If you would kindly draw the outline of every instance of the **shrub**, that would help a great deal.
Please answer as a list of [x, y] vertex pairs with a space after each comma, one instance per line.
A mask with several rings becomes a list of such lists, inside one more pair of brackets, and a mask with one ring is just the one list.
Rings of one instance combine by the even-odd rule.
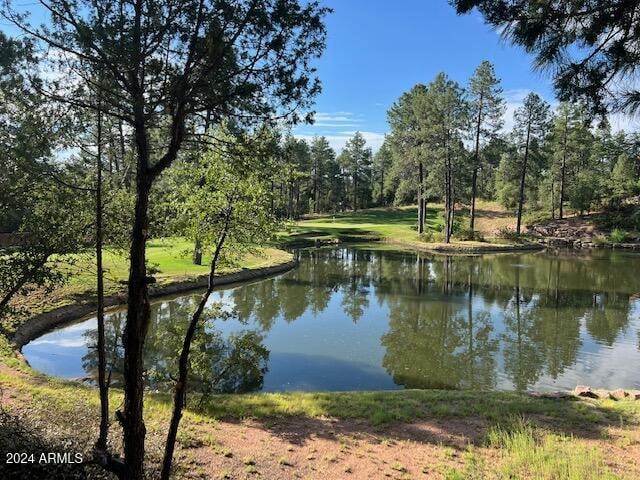
[[482, 233], [477, 231], [472, 230], [469, 228], [462, 228], [455, 232], [454, 236], [458, 239], [464, 241], [477, 241], [484, 242], [485, 239]]
[[444, 241], [444, 232], [435, 231], [431, 229], [426, 229], [423, 233], [418, 236], [420, 240], [426, 243], [436, 243]]
[[549, 220], [550, 218], [549, 212], [542, 210], [535, 210], [537, 211], [528, 212], [523, 215], [523, 225], [534, 225]]
[[609, 236], [609, 240], [613, 243], [622, 243], [627, 239], [628, 235], [626, 231], [616, 228], [611, 231], [611, 232]]
[[520, 239], [520, 234], [519, 234], [513, 229], [509, 227], [501, 227], [498, 231], [496, 236], [499, 238], [507, 240], [516, 241]]

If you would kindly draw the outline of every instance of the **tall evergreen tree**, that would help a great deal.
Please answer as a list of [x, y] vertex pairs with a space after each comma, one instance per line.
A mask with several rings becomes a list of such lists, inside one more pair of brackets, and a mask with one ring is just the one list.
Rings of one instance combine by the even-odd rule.
[[525, 193], [526, 179], [532, 150], [539, 148], [540, 144], [543, 140], [547, 130], [549, 118], [550, 106], [535, 93], [529, 93], [525, 99], [523, 104], [514, 114], [515, 123], [514, 130], [514, 136], [518, 149], [519, 156], [521, 157], [517, 215], [516, 232], [520, 235], [523, 209], [525, 198]]
[[402, 95], [392, 106], [387, 114], [391, 132], [388, 138], [393, 155], [393, 164], [392, 172], [397, 182], [396, 201], [402, 198], [403, 194], [409, 193], [417, 197], [418, 209], [418, 233], [423, 233], [425, 223], [426, 201], [426, 181], [424, 140], [422, 129], [422, 120], [423, 114], [421, 110], [425, 104], [425, 97], [427, 93], [427, 87], [422, 84], [417, 84], [410, 90]]
[[365, 208], [369, 205], [371, 198], [371, 178], [372, 156], [371, 148], [366, 146], [366, 141], [360, 132], [356, 132], [351, 139], [348, 140], [339, 158], [342, 164], [342, 167], [349, 178], [351, 191], [351, 205], [353, 210], [356, 211], [360, 208]]
[[376, 203], [380, 206], [387, 206], [389, 203], [389, 192], [385, 181], [388, 177], [389, 172], [392, 162], [392, 149], [390, 143], [386, 137], [379, 151], [375, 155], [373, 161], [373, 190]]
[[485, 60], [478, 66], [470, 80], [468, 90], [470, 106], [470, 116], [472, 120], [474, 144], [472, 169], [471, 190], [470, 229], [474, 231], [475, 221], [475, 208], [477, 192], [477, 183], [478, 173], [482, 168], [481, 149], [496, 137], [503, 124], [502, 116], [505, 108], [505, 101], [501, 98], [502, 90], [492, 64]]
[[429, 85], [421, 110], [421, 135], [424, 140], [425, 155], [434, 171], [430, 174], [432, 190], [441, 192], [445, 204], [444, 213], [445, 220], [444, 241], [448, 244], [453, 234], [456, 193], [455, 188], [457, 171], [461, 170], [466, 155], [462, 141], [465, 132], [468, 128], [469, 113], [468, 105], [463, 96], [463, 90], [457, 83], [449, 79], [444, 73], [440, 73]]
[[327, 192], [329, 184], [329, 179], [328, 175], [331, 168], [331, 164], [335, 162], [335, 153], [331, 147], [325, 136], [314, 137], [310, 146], [310, 155], [311, 171], [310, 176], [311, 184], [310, 195], [309, 199], [312, 206], [310, 213], [317, 213], [325, 211], [331, 207], [327, 200]]

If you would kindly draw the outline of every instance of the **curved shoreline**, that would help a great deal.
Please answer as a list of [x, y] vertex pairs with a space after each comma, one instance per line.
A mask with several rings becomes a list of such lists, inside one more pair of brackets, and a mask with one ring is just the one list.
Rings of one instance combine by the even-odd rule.
[[[74, 304], [65, 306], [34, 316], [19, 326], [11, 339], [11, 343], [16, 350], [20, 351], [24, 345], [54, 328], [78, 320], [95, 313], [97, 306], [94, 300], [84, 304]], [[266, 278], [289, 271], [297, 265], [296, 259], [273, 266], [242, 270], [232, 273], [215, 277], [214, 286], [220, 286]], [[197, 290], [206, 287], [208, 280], [207, 276], [201, 276], [191, 280], [175, 282], [150, 288], [149, 297], [155, 298]], [[104, 297], [105, 308], [125, 305], [127, 300], [126, 294], [118, 294]]]
[[463, 255], [472, 254], [486, 254], [541, 251], [545, 250], [546, 246], [536, 243], [526, 244], [499, 244], [473, 245], [467, 245], [459, 243], [450, 244], [442, 243], [422, 243], [398, 240], [389, 240], [383, 242], [391, 244], [437, 254], [459, 254]]

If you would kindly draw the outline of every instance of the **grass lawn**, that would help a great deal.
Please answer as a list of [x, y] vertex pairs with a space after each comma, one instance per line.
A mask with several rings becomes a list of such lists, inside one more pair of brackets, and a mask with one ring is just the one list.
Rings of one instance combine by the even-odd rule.
[[[416, 206], [366, 209], [356, 212], [347, 212], [301, 220], [292, 225], [287, 231], [281, 234], [281, 241], [293, 244], [312, 244], [317, 241], [373, 241], [380, 240], [393, 243], [399, 243], [410, 247], [423, 248], [460, 250], [473, 249], [499, 249], [514, 246], [513, 242], [494, 238], [500, 228], [515, 226], [515, 219], [511, 213], [507, 212], [494, 202], [481, 202], [477, 206], [477, 229], [487, 240], [483, 242], [454, 240], [448, 245], [437, 241], [427, 242], [417, 234]], [[437, 234], [443, 229], [442, 207], [438, 204], [427, 207], [426, 229]], [[468, 212], [461, 208], [457, 213], [465, 225], [468, 225]]]
[[[16, 315], [13, 321], [13, 327], [25, 320], [26, 315], [30, 316], [74, 303], [89, 302], [95, 300], [95, 260], [92, 251], [87, 253], [75, 255], [60, 264], [60, 268], [69, 273], [68, 281], [50, 292], [44, 291], [35, 291], [26, 296], [16, 298], [13, 305], [24, 311], [21, 315]], [[204, 255], [202, 265], [194, 265], [191, 259], [192, 247], [191, 242], [178, 238], [168, 238], [149, 241], [147, 249], [148, 265], [155, 270], [154, 276], [158, 285], [184, 281], [208, 274], [209, 270], [208, 258]], [[105, 282], [105, 295], [121, 294], [127, 291], [124, 283], [128, 276], [128, 259], [126, 253], [108, 248], [104, 254]], [[218, 272], [221, 275], [242, 269], [261, 268], [283, 263], [291, 260], [292, 254], [276, 248], [266, 247], [244, 257], [237, 265], [221, 265]]]

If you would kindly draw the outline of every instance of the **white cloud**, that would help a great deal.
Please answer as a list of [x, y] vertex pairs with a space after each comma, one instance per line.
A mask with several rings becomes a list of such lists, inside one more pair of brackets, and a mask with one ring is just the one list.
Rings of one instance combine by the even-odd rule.
[[[533, 92], [533, 90], [522, 88], [514, 89], [506, 90], [503, 95], [506, 102], [506, 106], [503, 118], [504, 121], [503, 132], [508, 132], [512, 130], [514, 126], [514, 112], [523, 105], [524, 100], [529, 93]], [[544, 98], [539, 94], [542, 98], [550, 104], [552, 109], [556, 108], [558, 104], [557, 100]]]
[[360, 123], [355, 117], [353, 113], [344, 111], [340, 111], [336, 112], [317, 112], [313, 115], [316, 122], [323, 122], [323, 126], [344, 126], [345, 122], [360, 124]]
[[[295, 137], [300, 139], [304, 139], [310, 141], [316, 136], [324, 136], [328, 141], [331, 146], [337, 153], [341, 152], [347, 142], [355, 133], [355, 131], [341, 131], [334, 134], [323, 135], [303, 134], [296, 134]], [[374, 153], [379, 150], [384, 140], [385, 135], [384, 133], [365, 131], [360, 131], [364, 138], [368, 147], [371, 147]]]

